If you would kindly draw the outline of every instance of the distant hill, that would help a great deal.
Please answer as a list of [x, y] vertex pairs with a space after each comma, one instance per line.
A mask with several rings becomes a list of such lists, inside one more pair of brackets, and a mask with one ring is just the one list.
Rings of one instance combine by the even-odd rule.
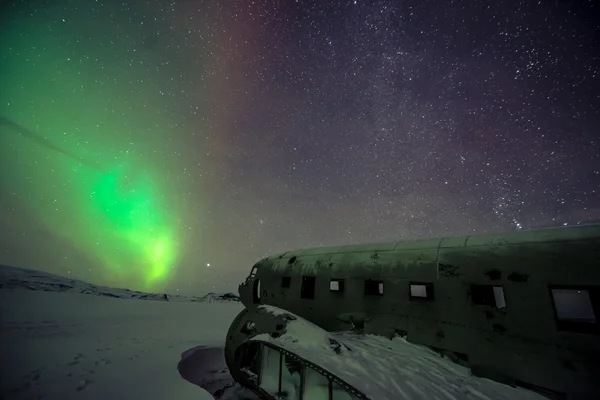
[[191, 302], [240, 302], [239, 297], [232, 293], [209, 293], [204, 296], [187, 296], [152, 293], [148, 293], [126, 289], [121, 289], [95, 285], [82, 281], [68, 278], [45, 272], [0, 265], [0, 289], [10, 290], [19, 289], [42, 291], [64, 292], [86, 294], [126, 299], [143, 300], [168, 301]]

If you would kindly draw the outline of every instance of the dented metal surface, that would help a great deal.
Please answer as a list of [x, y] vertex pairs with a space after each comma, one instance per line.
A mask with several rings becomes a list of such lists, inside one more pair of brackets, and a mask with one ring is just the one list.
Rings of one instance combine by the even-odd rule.
[[[560, 397], [584, 398], [600, 391], [600, 384], [595, 377], [600, 376], [600, 327], [597, 320], [581, 324], [559, 320], [553, 290], [578, 289], [590, 294], [590, 303], [596, 311], [595, 319], [600, 317], [600, 224], [513, 233], [508, 235], [484, 235], [297, 250], [268, 257], [258, 262], [245, 282], [238, 288], [247, 312], [254, 313], [259, 305], [272, 305], [296, 314], [329, 332], [351, 330], [363, 334], [373, 334], [390, 338], [402, 333], [410, 342], [425, 345], [454, 356], [491, 379], [513, 382]], [[227, 337], [227, 352], [231, 353], [249, 335], [240, 333], [235, 321]], [[410, 291], [415, 287], [428, 297], [414, 297]], [[373, 292], [368, 294], [367, 281], [375, 282]], [[303, 282], [314, 282], [312, 290], [305, 290]], [[329, 287], [332, 281], [338, 281], [335, 292]], [[236, 372], [232, 370], [235, 379], [245, 379]]]

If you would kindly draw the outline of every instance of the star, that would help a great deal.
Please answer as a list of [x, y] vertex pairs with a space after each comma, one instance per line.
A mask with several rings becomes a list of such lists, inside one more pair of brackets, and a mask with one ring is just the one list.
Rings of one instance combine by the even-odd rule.
[[[12, 2], [5, 12], [1, 33], [4, 40], [0, 112], [0, 214], [4, 228], [0, 234], [0, 264], [37, 268], [102, 285], [160, 292], [234, 291], [258, 259], [294, 249], [434, 237], [516, 231], [600, 221], [600, 141], [597, 136], [600, 82], [597, 6], [592, 2], [550, 4], [515, 0], [487, 4], [416, 0], [257, 2], [238, 1], [188, 2], [159, 1], [151, 6], [130, 3], [89, 2], [89, 7], [63, 7], [64, 0], [30, 7], [27, 2]], [[198, 268], [198, 260], [208, 260], [205, 268]]]

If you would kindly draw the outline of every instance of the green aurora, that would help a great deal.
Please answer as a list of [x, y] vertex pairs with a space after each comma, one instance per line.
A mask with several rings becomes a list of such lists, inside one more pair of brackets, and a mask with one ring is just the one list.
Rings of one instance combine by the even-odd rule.
[[88, 258], [94, 267], [101, 266], [96, 283], [130, 287], [142, 290], [160, 290], [175, 271], [180, 253], [181, 236], [177, 223], [182, 217], [182, 199], [175, 195], [184, 182], [174, 182], [168, 174], [179, 167], [171, 155], [178, 153], [178, 144], [168, 134], [174, 130], [177, 106], [164, 97], [164, 85], [170, 67], [150, 52], [136, 51], [135, 45], [95, 39], [84, 30], [100, 30], [99, 21], [68, 21], [42, 16], [28, 15], [2, 21], [1, 49], [2, 101], [0, 112], [5, 119], [20, 125], [33, 134], [28, 136], [6, 123], [0, 125], [0, 189], [7, 192], [52, 234], [62, 238]]
[[132, 157], [120, 157], [106, 168], [95, 168], [63, 153], [49, 148], [40, 142], [24, 136], [6, 135], [6, 128], [2, 132], [13, 150], [7, 155], [17, 155], [28, 154], [28, 159], [13, 159], [7, 164], [20, 166], [14, 171], [9, 185], [19, 192], [27, 193], [26, 204], [44, 224], [54, 233], [65, 238], [85, 253], [99, 259], [101, 263], [110, 273], [110, 282], [132, 285], [147, 290], [157, 289], [175, 267], [177, 259], [176, 236], [173, 217], [166, 212], [167, 207], [161, 195], [161, 183], [156, 177], [159, 173], [147, 167], [139, 167], [143, 162]]

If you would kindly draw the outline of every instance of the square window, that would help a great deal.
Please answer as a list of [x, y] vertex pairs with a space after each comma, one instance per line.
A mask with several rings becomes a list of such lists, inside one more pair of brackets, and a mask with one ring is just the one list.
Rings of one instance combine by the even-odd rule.
[[291, 285], [291, 277], [287, 277], [286, 276], [282, 277], [281, 287], [284, 288], [289, 288]]
[[434, 298], [433, 283], [410, 283], [409, 288], [409, 299], [423, 300], [421, 299], [428, 300], [433, 300]]
[[426, 286], [424, 285], [410, 285], [410, 291], [411, 297], [418, 297], [425, 298], [427, 297]]
[[588, 290], [574, 289], [551, 289], [552, 293], [557, 319], [563, 321], [567, 321], [587, 323], [593, 324], [597, 321], [596, 318]]
[[330, 284], [330, 291], [337, 292], [343, 292], [344, 290], [344, 280], [342, 279], [331, 279]]
[[571, 286], [561, 285], [559, 286], [549, 286], [550, 294], [553, 305], [557, 327], [558, 331], [568, 331], [600, 335], [600, 287], [596, 286]]
[[373, 296], [382, 296], [384, 287], [383, 281], [379, 280], [366, 280], [365, 283], [364, 291], [364, 295]]
[[471, 285], [470, 288], [471, 303], [478, 305], [486, 305], [491, 307], [502, 308], [506, 307], [506, 303], [504, 295], [503, 287], [495, 285]]

